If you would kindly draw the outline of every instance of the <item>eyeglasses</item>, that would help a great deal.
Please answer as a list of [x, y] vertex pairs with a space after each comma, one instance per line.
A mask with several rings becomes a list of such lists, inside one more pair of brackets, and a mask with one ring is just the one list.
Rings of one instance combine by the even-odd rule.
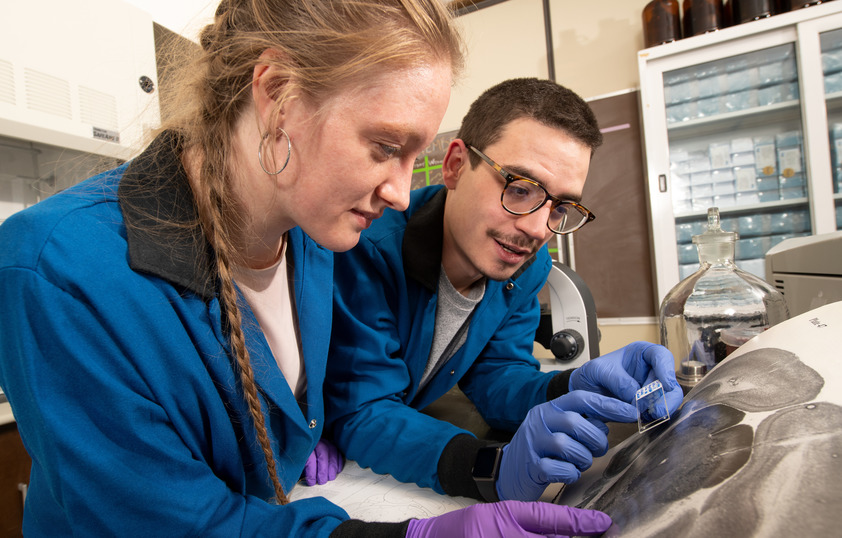
[[564, 200], [550, 194], [544, 186], [534, 180], [522, 176], [511, 174], [475, 147], [466, 145], [484, 161], [498, 172], [506, 180], [501, 196], [501, 205], [508, 212], [515, 215], [524, 215], [532, 213], [544, 206], [548, 200], [552, 201], [550, 214], [546, 226], [553, 232], [560, 235], [569, 234], [579, 229], [589, 222], [595, 219], [595, 215], [582, 205], [572, 201]]

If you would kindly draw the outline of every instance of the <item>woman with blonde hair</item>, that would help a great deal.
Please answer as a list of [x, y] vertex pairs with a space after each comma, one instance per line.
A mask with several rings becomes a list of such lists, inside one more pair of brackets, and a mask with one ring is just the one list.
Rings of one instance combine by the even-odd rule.
[[138, 157], [11, 217], [0, 228], [0, 303], [9, 314], [0, 325], [0, 383], [8, 395], [33, 466], [22, 531], [29, 536], [183, 535], [376, 536], [508, 535], [529, 529], [554, 534], [601, 532], [610, 522], [604, 514], [535, 503], [482, 504], [435, 518], [394, 523], [366, 523], [349, 519], [345, 511], [321, 498], [289, 502], [287, 495], [314, 456], [323, 428], [322, 386], [330, 331], [333, 254], [356, 245], [360, 234], [386, 207], [405, 209], [414, 159], [432, 140], [447, 106], [452, 78], [462, 65], [461, 45], [447, 10], [436, 0], [222, 0], [213, 23], [202, 31], [199, 57], [177, 84], [174, 103], [163, 108], [168, 120], [163, 130]]

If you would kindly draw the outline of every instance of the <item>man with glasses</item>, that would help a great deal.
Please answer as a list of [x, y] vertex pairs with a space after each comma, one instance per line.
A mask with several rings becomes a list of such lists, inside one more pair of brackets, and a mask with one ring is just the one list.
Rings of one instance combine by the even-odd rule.
[[[443, 185], [413, 190], [407, 212], [388, 210], [364, 232], [356, 248], [336, 256], [334, 316], [326, 385], [328, 432], [345, 455], [365, 467], [451, 495], [487, 500], [537, 500], [551, 482], [574, 482], [593, 460], [608, 450], [606, 421], [637, 421], [634, 392], [656, 378], [663, 382], [671, 411], [681, 404], [682, 393], [675, 379], [673, 357], [664, 347], [638, 342], [594, 360], [575, 370], [543, 373], [531, 353], [541, 311], [537, 295], [545, 284], [552, 262], [545, 244], [556, 234], [570, 234], [595, 218], [580, 202], [591, 158], [603, 139], [589, 106], [573, 92], [548, 80], [514, 78], [489, 89], [473, 103], [443, 161]], [[515, 432], [510, 443], [501, 445], [419, 412], [458, 383], [490, 427]]]

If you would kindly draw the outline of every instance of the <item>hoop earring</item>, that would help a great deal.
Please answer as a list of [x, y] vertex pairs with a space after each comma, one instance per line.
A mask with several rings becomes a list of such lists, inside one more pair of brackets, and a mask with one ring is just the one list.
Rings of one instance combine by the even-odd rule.
[[263, 135], [258, 148], [258, 160], [261, 167], [266, 174], [271, 175], [278, 175], [285, 169], [290, 159], [291, 153], [291, 141], [289, 136], [283, 128], [278, 127], [276, 130], [281, 132], [287, 140], [288, 146], [288, 152], [284, 163], [281, 168], [274, 172], [271, 172], [267, 170], [263, 162], [262, 149], [266, 140], [270, 134], [269, 132]]

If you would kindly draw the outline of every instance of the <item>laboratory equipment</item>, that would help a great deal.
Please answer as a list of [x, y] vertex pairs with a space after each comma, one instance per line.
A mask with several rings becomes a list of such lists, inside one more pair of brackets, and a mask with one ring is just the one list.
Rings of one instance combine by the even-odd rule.
[[700, 266], [697, 271], [680, 282], [666, 295], [660, 307], [660, 332], [661, 344], [668, 348], [680, 362], [676, 376], [686, 394], [711, 369], [727, 356], [727, 344], [723, 340], [723, 334], [733, 347], [734, 336], [740, 336], [744, 341], [789, 317], [786, 303], [780, 292], [761, 279], [738, 268], [734, 263], [735, 247], [738, 235], [722, 229], [718, 207], [708, 208], [708, 227], [704, 233], [692, 237], [693, 243], [697, 246]]
[[0, 135], [88, 154], [101, 155], [123, 160], [131, 158], [145, 143], [148, 136], [160, 123], [155, 34], [151, 15], [130, 3], [116, 0], [79, 0], [72, 2], [32, 0], [27, 2], [4, 2], [3, 7], [4, 24], [0, 39]]
[[568, 266], [554, 261], [546, 282], [550, 297], [548, 315], [542, 315], [541, 324], [536, 332], [535, 341], [550, 350], [556, 359], [567, 368], [577, 367], [589, 360], [599, 356], [599, 333], [594, 299], [588, 287], [580, 276]]
[[785, 298], [790, 315], [794, 316], [833, 302], [842, 301], [842, 230], [831, 233], [805, 237], [791, 238], [780, 243], [766, 253], [766, 277]]
[[149, 14], [129, 3], [117, 0], [79, 0], [72, 2], [32, 1], [3, 3], [3, 29], [0, 33], [0, 196], [0, 221], [96, 173], [116, 166], [135, 155], [161, 122], [157, 79], [156, 38], [158, 31]]

